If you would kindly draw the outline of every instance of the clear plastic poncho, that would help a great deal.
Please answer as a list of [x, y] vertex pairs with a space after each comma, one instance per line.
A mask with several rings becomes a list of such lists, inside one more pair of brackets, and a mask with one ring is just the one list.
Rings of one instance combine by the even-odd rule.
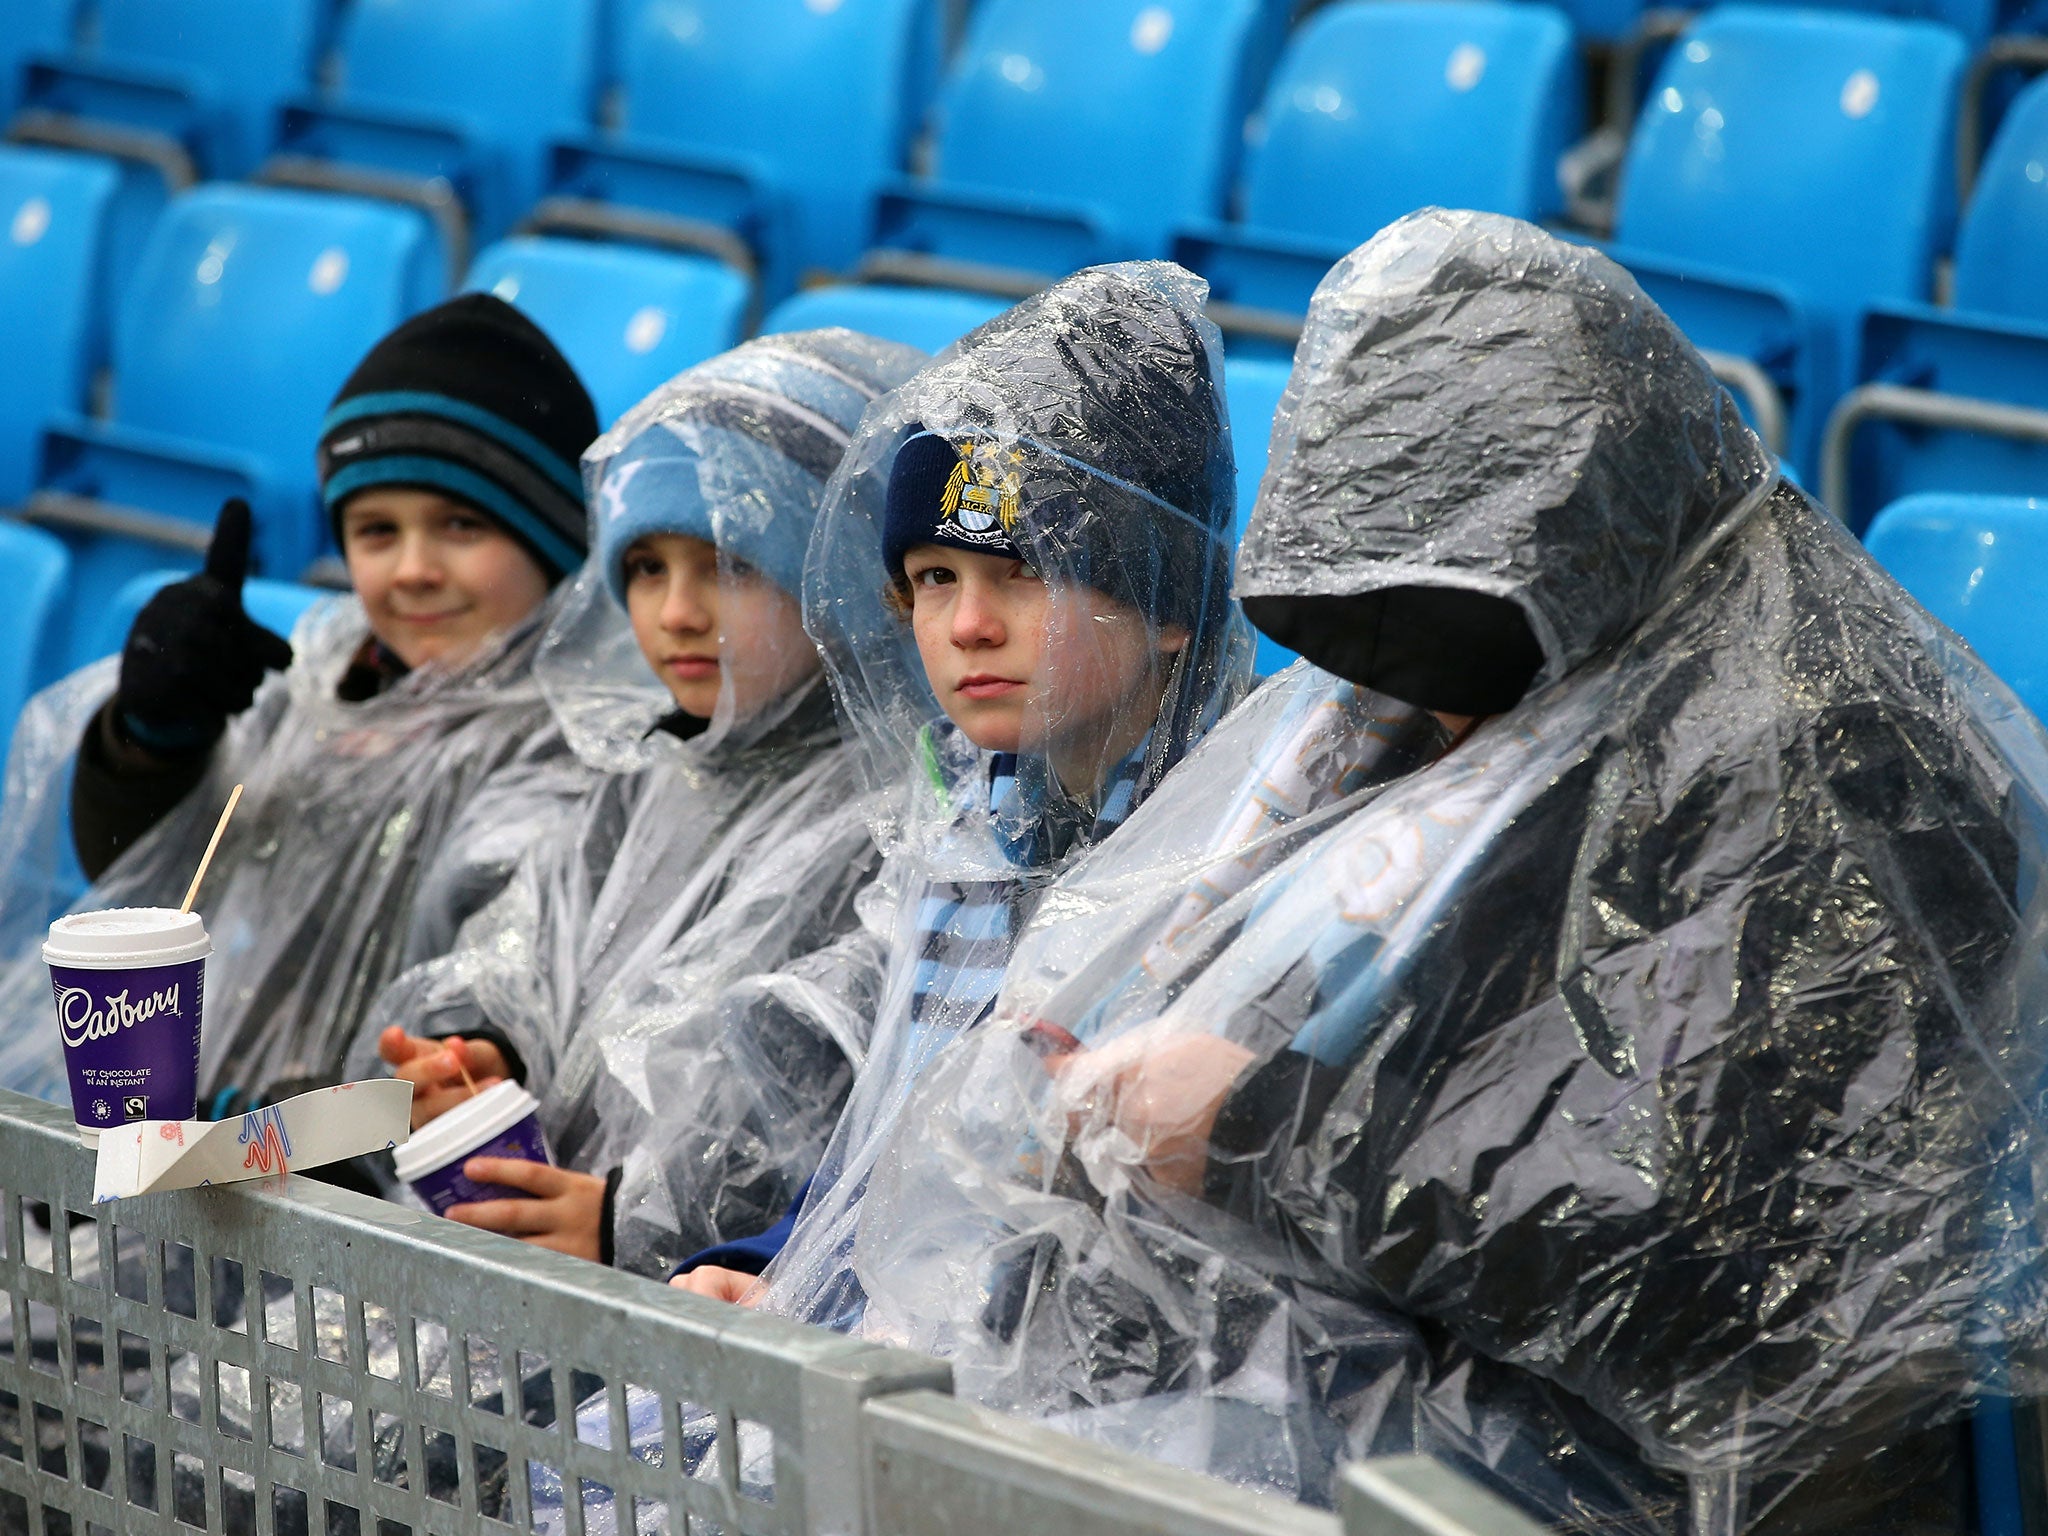
[[[2047, 1003], [2041, 881], [2048, 742], [2009, 692], [1774, 468], [1695, 352], [1617, 266], [1511, 219], [1428, 210], [1394, 226], [1335, 268], [1315, 298], [1239, 571], [1239, 595], [1281, 641], [1369, 679], [1485, 692], [1483, 624], [1401, 645], [1382, 621], [1474, 593], [1512, 604], [1535, 647], [1500, 643], [1495, 681], [1527, 695], [1431, 765], [1348, 791], [1326, 778], [1321, 809], [1282, 823], [1209, 814], [1244, 802], [1302, 703], [1349, 689], [1301, 664], [1265, 687], [1183, 764], [1130, 826], [1055, 884], [1019, 944], [994, 1024], [931, 1067], [875, 1164], [850, 1266], [870, 1334], [949, 1355], [962, 1394], [1245, 1483], [1327, 1503], [1342, 1459], [1416, 1449], [1454, 1462], [1562, 1530], [1662, 1533], [1957, 1531], [1968, 1494], [1959, 1418], [1980, 1388], [2039, 1392], [2041, 1241], [2033, 1214]], [[1224, 1085], [1175, 1102], [1175, 1079], [1221, 1059]], [[1090, 1048], [1047, 1064], [1047, 1023]]]
[[[378, 990], [438, 935], [449, 935], [508, 878], [522, 838], [545, 836], [574, 801], [579, 781], [532, 671], [549, 606], [461, 667], [422, 666], [363, 701], [344, 701], [336, 691], [371, 637], [362, 607], [351, 594], [314, 604], [293, 631], [294, 664], [264, 682], [250, 708], [231, 721], [199, 784], [77, 900], [72, 910], [179, 904], [234, 783], [246, 788], [196, 902], [212, 941], [202, 1030], [200, 1112], [231, 1090], [261, 1096], [284, 1084], [337, 1079]], [[73, 762], [82, 733], [115, 688], [118, 663], [109, 659], [39, 694], [18, 729], [2, 836], [29, 861], [45, 868], [61, 848]], [[9, 915], [5, 929], [14, 947], [0, 983], [0, 1008], [14, 1025], [0, 1053], [0, 1084], [63, 1104], [69, 1095], [40, 947], [46, 912]], [[54, 886], [53, 875], [16, 876], [16, 889]], [[488, 792], [490, 815], [469, 815]]]
[[[875, 1021], [867, 1061], [772, 1277], [768, 1307], [811, 1321], [848, 1327], [861, 1307], [847, 1267], [874, 1158], [924, 1063], [987, 1016], [1015, 933], [1062, 868], [1113, 831], [1248, 686], [1250, 634], [1227, 595], [1235, 481], [1216, 332], [1203, 315], [1206, 287], [1174, 265], [1148, 263], [1088, 269], [988, 323], [871, 412], [838, 480], [807, 569], [806, 619], [823, 646], [842, 701], [894, 795], [882, 835], [888, 854], [865, 931], [840, 948], [837, 988], [799, 987], [824, 1007], [854, 1009]], [[1017, 553], [1046, 582], [1043, 646], [1017, 752], [984, 752], [942, 718], [909, 641], [911, 622], [886, 608], [882, 526], [898, 452], [921, 433], [947, 442], [960, 467], [931, 515], [957, 518], [964, 485], [979, 485]], [[1058, 763], [1088, 743], [1107, 744], [1095, 784], [1060, 784]]]
[[[584, 455], [595, 551], [542, 644], [537, 674], [566, 736], [591, 773], [590, 792], [556, 837], [531, 845], [501, 896], [467, 923], [455, 950], [400, 977], [384, 993], [357, 1048], [362, 1071], [375, 1071], [376, 1034], [390, 1024], [421, 1035], [485, 1035], [517, 1053], [559, 1164], [597, 1172], [639, 1139], [655, 1100], [646, 1091], [610, 1093], [613, 1070], [642, 1087], [637, 1064], [656, 1040], [708, 1101], [713, 1086], [703, 1016], [728, 981], [787, 964], [854, 926], [853, 900], [877, 865], [860, 790], [813, 646], [794, 629], [782, 655], [757, 636], [721, 630], [713, 638], [721, 669], [717, 706], [707, 720], [681, 715], [636, 643], [622, 607], [622, 555], [644, 533], [687, 533], [717, 546], [722, 584], [764, 579], [795, 594], [823, 492], [869, 402], [913, 373], [923, 353], [844, 330], [793, 333], [752, 342], [681, 374], [638, 405]], [[806, 1095], [772, 1119], [727, 1131], [744, 1146], [730, 1175], [768, 1205], [786, 1200], [809, 1171], [852, 1078], [847, 1051], [821, 1041]], [[660, 1268], [643, 1230], [617, 1260], [628, 1268]], [[751, 668], [762, 686], [752, 707], [740, 707], [734, 679]], [[703, 1245], [702, 1224], [684, 1222], [661, 1249]]]

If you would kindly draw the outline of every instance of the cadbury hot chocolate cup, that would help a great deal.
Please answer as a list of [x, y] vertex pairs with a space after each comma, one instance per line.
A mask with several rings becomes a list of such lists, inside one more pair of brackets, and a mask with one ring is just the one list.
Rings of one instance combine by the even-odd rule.
[[96, 1146], [99, 1130], [135, 1120], [188, 1120], [196, 1115], [204, 968], [212, 947], [199, 915], [158, 908], [126, 908], [67, 916], [52, 924], [43, 952], [51, 971], [58, 1021], [81, 1139]]
[[394, 1155], [396, 1177], [410, 1185], [428, 1207], [443, 1216], [454, 1205], [502, 1198], [532, 1199], [526, 1192], [502, 1185], [476, 1183], [463, 1172], [467, 1159], [484, 1156], [545, 1163], [552, 1161], [539, 1120], [539, 1101], [514, 1082], [503, 1080], [421, 1127]]

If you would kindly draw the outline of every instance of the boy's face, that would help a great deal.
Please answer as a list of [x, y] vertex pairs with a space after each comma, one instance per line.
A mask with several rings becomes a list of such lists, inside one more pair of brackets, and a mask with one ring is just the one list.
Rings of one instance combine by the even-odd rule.
[[903, 571], [912, 591], [911, 623], [928, 680], [946, 715], [982, 750], [1043, 754], [1069, 792], [1086, 792], [1149, 731], [1158, 711], [1166, 668], [1188, 638], [1176, 625], [1154, 629], [1137, 609], [1085, 586], [1050, 587], [1028, 564], [1005, 556], [921, 544], [906, 552]]
[[713, 718], [723, 686], [730, 686], [734, 716], [744, 720], [762, 711], [820, 669], [817, 651], [803, 630], [799, 605], [777, 585], [728, 557], [722, 575], [718, 548], [700, 537], [656, 533], [634, 541], [622, 555], [629, 620], [643, 654], [683, 711], [703, 719]]
[[344, 502], [341, 515], [342, 549], [352, 583], [377, 638], [410, 668], [432, 661], [457, 667], [475, 655], [489, 638], [526, 620], [545, 598], [550, 586], [543, 568], [507, 532], [467, 504], [430, 491], [381, 486], [360, 492]]

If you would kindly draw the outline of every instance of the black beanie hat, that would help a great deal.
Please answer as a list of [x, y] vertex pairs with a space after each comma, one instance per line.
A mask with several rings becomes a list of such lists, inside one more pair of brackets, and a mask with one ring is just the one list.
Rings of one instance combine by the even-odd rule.
[[419, 488], [454, 496], [488, 516], [522, 544], [554, 581], [581, 565], [588, 544], [579, 465], [581, 453], [598, 435], [599, 425], [591, 399], [573, 368], [542, 330], [520, 312], [491, 294], [465, 294], [409, 319], [376, 344], [344, 384], [323, 422], [317, 456], [323, 499], [340, 539], [340, 508], [349, 496], [378, 485]]

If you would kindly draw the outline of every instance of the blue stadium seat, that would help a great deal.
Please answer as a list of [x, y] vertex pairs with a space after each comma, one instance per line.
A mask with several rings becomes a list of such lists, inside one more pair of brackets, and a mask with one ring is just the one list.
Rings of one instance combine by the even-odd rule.
[[971, 293], [880, 284], [830, 285], [806, 290], [783, 301], [765, 318], [760, 331], [770, 333], [838, 326], [910, 345], [935, 354], [1008, 307], [1005, 301]]
[[1954, 109], [1967, 48], [1954, 30], [1932, 24], [1830, 12], [1778, 11], [1731, 5], [1708, 11], [1672, 49], [1645, 106], [1624, 165], [1614, 253], [1699, 345], [1759, 363], [1790, 397], [1792, 459], [1810, 465], [1828, 409], [1849, 383], [1860, 313], [1870, 305], [1925, 299], [1952, 221]]
[[1329, 265], [1388, 223], [1422, 206], [1470, 207], [1541, 221], [1563, 211], [1558, 160], [1582, 133], [1584, 113], [1577, 44], [1565, 16], [1546, 6], [1499, 0], [1348, 0], [1319, 10], [1294, 34], [1265, 96], [1259, 133], [1247, 151], [1240, 226], [1207, 225], [1176, 244], [1175, 258], [1209, 276], [1217, 300], [1300, 315]]
[[[88, 651], [73, 660], [73, 666], [82, 666], [100, 657], [119, 654], [140, 611], [161, 588], [190, 574], [177, 568], [144, 572], [128, 580], [113, 594], [92, 635]], [[254, 622], [288, 639], [301, 614], [316, 601], [336, 594], [330, 590], [296, 583], [252, 577], [243, 584], [243, 608]]]
[[941, 8], [934, 0], [613, 0], [617, 131], [557, 146], [543, 220], [596, 219], [591, 205], [647, 210], [666, 222], [646, 237], [691, 244], [758, 267], [766, 299], [779, 299], [807, 269], [843, 270], [863, 248], [876, 189], [903, 167], [939, 69]]
[[407, 210], [346, 198], [224, 184], [203, 186], [173, 201], [159, 221], [122, 304], [113, 338], [114, 402], [111, 419], [60, 418], [44, 435], [39, 485], [28, 506], [36, 520], [64, 528], [78, 568], [80, 614], [88, 613], [130, 575], [172, 564], [195, 564], [224, 497], [245, 495], [255, 512], [255, 559], [265, 574], [295, 576], [328, 541], [318, 508], [313, 448], [325, 405], [370, 345], [404, 317], [440, 297], [441, 277], [425, 222]]
[[1929, 494], [1909, 496], [1885, 508], [1872, 523], [1866, 542], [1870, 553], [1931, 613], [1962, 636], [2036, 715], [2048, 715], [2048, 626], [2042, 625], [2041, 572], [2048, 564], [2048, 499]]
[[162, 200], [152, 178], [132, 176], [111, 159], [0, 144], [0, 352], [9, 360], [0, 370], [0, 506], [16, 506], [32, 487], [42, 429], [53, 413], [86, 409], [94, 372], [105, 361], [110, 312]]
[[286, 109], [268, 179], [369, 192], [376, 177], [397, 178], [390, 194], [418, 202], [435, 198], [437, 177], [452, 189], [469, 218], [450, 232], [453, 259], [465, 266], [476, 245], [499, 237], [540, 195], [546, 148], [553, 139], [588, 131], [595, 105], [601, 37], [598, 0], [380, 0], [365, 0], [343, 14], [336, 49], [340, 84], [326, 98], [303, 98]]
[[22, 707], [31, 694], [55, 679], [61, 671], [63, 614], [70, 574], [70, 557], [62, 541], [43, 530], [0, 517], [0, 569], [6, 572], [9, 598], [0, 605], [0, 733], [0, 761], [6, 757], [5, 745]]
[[308, 85], [327, 12], [327, 0], [208, 0], [202, 4], [146, 0], [95, 0], [92, 48], [67, 57], [42, 59], [28, 66], [22, 112], [12, 131], [111, 150], [118, 146], [97, 136], [108, 127], [151, 138], [155, 150], [185, 155], [200, 175], [239, 176], [253, 170], [268, 146], [279, 106]]
[[0, 0], [0, 122], [11, 116], [20, 98], [23, 68], [32, 56], [58, 56], [71, 50], [74, 40], [78, 0]]
[[[1839, 511], [1850, 517], [1916, 491], [1949, 490], [2048, 495], [2048, 283], [2048, 174], [2048, 78], [2042, 78], [2016, 97], [1979, 171], [1957, 241], [1951, 310], [1922, 305], [1885, 305], [1874, 310], [1863, 326], [1859, 377], [1866, 386], [1844, 401], [1830, 438]], [[1972, 413], [2013, 423], [1967, 426]], [[1948, 418], [1960, 411], [1965, 419], [1938, 425], [1929, 412]]]
[[1284, 36], [1288, 6], [1267, 0], [985, 0], [976, 10], [963, 51], [940, 97], [930, 180], [898, 183], [880, 202], [874, 244], [897, 253], [1047, 276], [1104, 260], [1164, 256], [1177, 229], [1223, 214], [1246, 119]]
[[732, 269], [702, 257], [564, 239], [516, 237], [485, 250], [470, 271], [465, 287], [492, 292], [528, 313], [565, 352], [591, 392], [601, 421], [609, 424], [658, 385], [688, 367], [738, 343], [744, 335], [749, 286]]
[[[1232, 358], [1226, 362], [1225, 381], [1237, 475], [1237, 500], [1234, 537], [1241, 541], [1256, 500], [1268, 459], [1269, 441], [1275, 412], [1291, 372], [1290, 364], [1269, 358]], [[1297, 655], [1261, 634], [1258, 638], [1254, 664], [1257, 676], [1271, 676], [1297, 660]]]

